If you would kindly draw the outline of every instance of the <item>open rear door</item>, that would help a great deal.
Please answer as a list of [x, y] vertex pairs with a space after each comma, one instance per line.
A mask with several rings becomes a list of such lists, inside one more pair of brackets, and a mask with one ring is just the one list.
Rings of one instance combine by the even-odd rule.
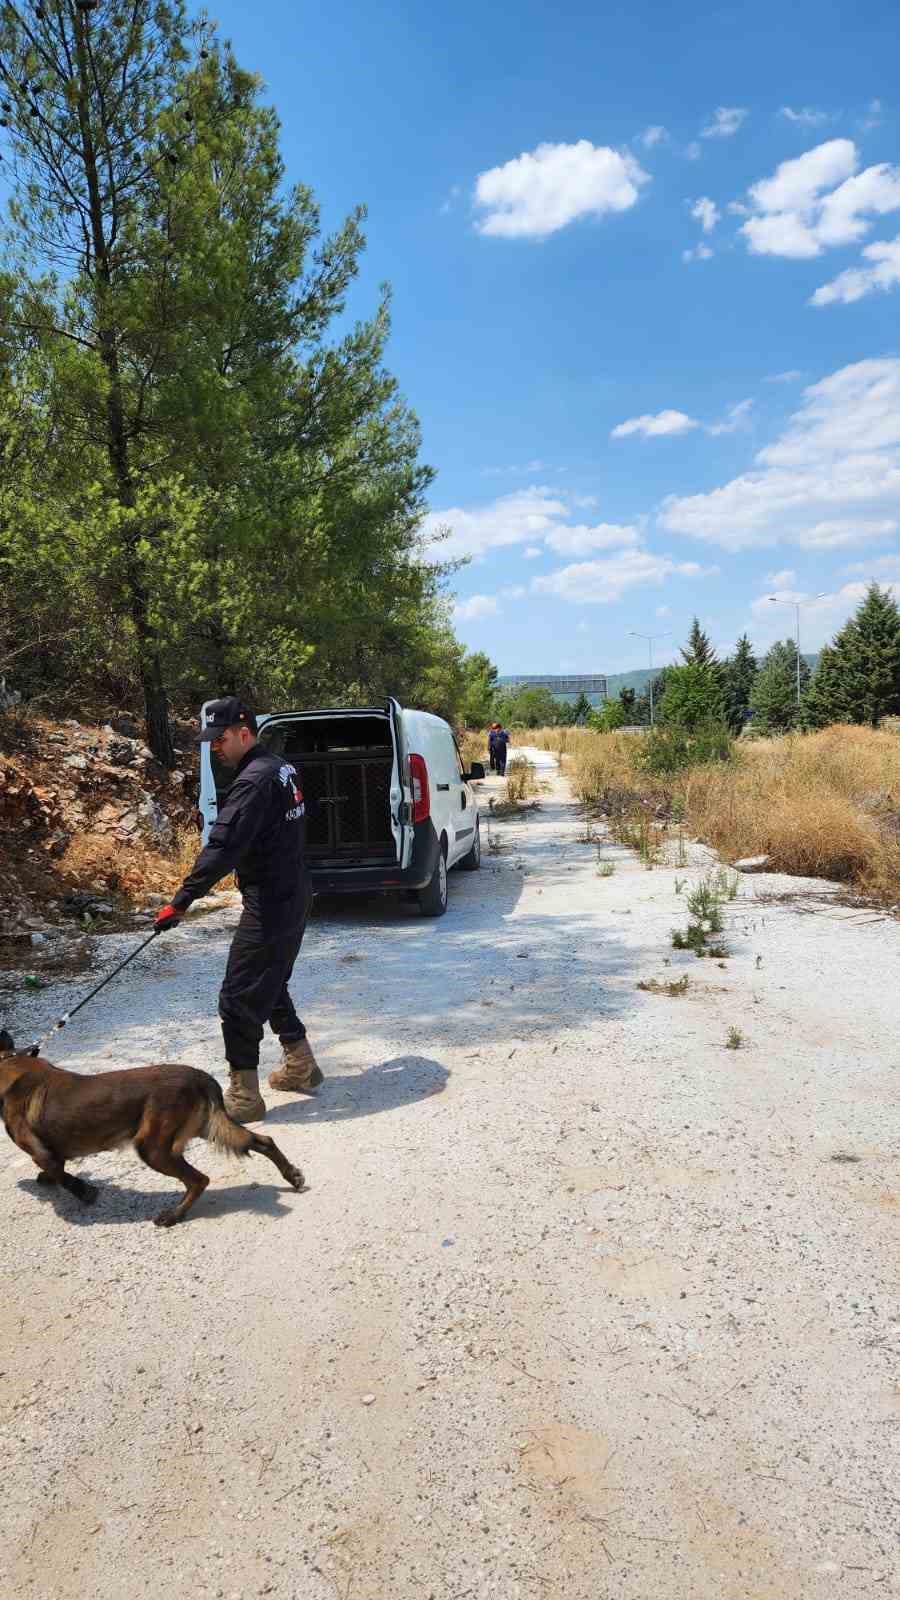
[[412, 812], [412, 791], [408, 781], [407, 756], [403, 734], [401, 706], [393, 697], [387, 701], [396, 756], [394, 779], [391, 790], [391, 824], [397, 846], [398, 861], [401, 868], [405, 868], [410, 864], [414, 834], [411, 818]]

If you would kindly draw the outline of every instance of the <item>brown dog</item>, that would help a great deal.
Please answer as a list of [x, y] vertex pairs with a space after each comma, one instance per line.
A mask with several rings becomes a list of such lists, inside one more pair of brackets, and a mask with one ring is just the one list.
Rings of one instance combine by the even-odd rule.
[[42, 1058], [16, 1052], [10, 1035], [0, 1030], [0, 1110], [9, 1137], [39, 1166], [38, 1182], [62, 1185], [86, 1205], [96, 1200], [97, 1188], [65, 1170], [65, 1161], [98, 1153], [131, 1142], [140, 1158], [154, 1170], [180, 1179], [187, 1192], [177, 1204], [154, 1217], [156, 1225], [168, 1227], [180, 1220], [208, 1186], [209, 1178], [184, 1161], [183, 1152], [190, 1139], [204, 1137], [220, 1149], [241, 1157], [254, 1152], [268, 1156], [291, 1186], [299, 1191], [304, 1185], [303, 1175], [268, 1137], [252, 1133], [228, 1116], [219, 1083], [205, 1072], [183, 1065], [159, 1065], [87, 1076], [57, 1068]]

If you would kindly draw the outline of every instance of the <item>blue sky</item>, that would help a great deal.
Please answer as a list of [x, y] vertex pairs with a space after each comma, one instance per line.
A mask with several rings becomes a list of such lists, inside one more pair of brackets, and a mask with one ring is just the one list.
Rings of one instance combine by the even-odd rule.
[[395, 290], [390, 364], [423, 425], [423, 456], [437, 468], [427, 532], [450, 527], [448, 550], [474, 558], [455, 580], [457, 632], [470, 648], [487, 649], [502, 671], [616, 671], [647, 664], [647, 646], [630, 632], [663, 634], [653, 659], [664, 660], [683, 640], [694, 611], [723, 651], [746, 628], [761, 648], [793, 629], [794, 611], [764, 598], [804, 599], [802, 647], [816, 649], [847, 618], [869, 576], [900, 581], [900, 353], [895, 329], [900, 298], [900, 198], [896, 10], [879, 1], [676, 7], [639, 0], [614, 10], [577, 1], [521, 0], [513, 7], [335, 0], [326, 7], [225, 1], [209, 8], [280, 113], [289, 180], [310, 183], [330, 225], [360, 200], [369, 207], [368, 247], [350, 311], [365, 315], [385, 278]]

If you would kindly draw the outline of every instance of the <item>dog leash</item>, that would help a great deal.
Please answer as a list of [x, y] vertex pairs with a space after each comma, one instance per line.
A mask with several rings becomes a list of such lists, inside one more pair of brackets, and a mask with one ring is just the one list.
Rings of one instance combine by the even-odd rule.
[[30, 1046], [27, 1052], [30, 1056], [37, 1056], [41, 1048], [54, 1033], [63, 1029], [74, 1015], [78, 1012], [142, 952], [164, 929], [154, 929], [147, 939], [110, 973], [76, 1005], [56, 1021], [50, 1029]]

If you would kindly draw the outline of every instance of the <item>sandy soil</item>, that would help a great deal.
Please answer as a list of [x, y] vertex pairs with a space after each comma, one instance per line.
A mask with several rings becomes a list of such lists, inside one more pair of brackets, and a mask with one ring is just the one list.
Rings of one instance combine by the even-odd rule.
[[[92, 1210], [36, 1187], [30, 1162], [0, 1143], [0, 1401], [4, 1590], [22, 1600], [127, 1600], [152, 1593], [309, 1600], [598, 1600], [816, 1600], [900, 1592], [900, 1254], [897, 923], [810, 898], [825, 886], [772, 877], [746, 879], [725, 912], [729, 959], [721, 964], [671, 950], [670, 929], [686, 921], [684, 888], [707, 870], [707, 853], [649, 871], [614, 843], [589, 843], [564, 781], [551, 774], [540, 812], [491, 826], [481, 874], [453, 874], [448, 916], [432, 922], [394, 901], [324, 907], [312, 924], [294, 988], [329, 1080], [316, 1101], [268, 1093], [266, 1129], [307, 1172], [308, 1192], [294, 1194], [261, 1162], [237, 1168], [199, 1144], [194, 1158], [215, 1180], [184, 1226], [162, 1233], [148, 1221], [172, 1187], [123, 1150], [81, 1165], [104, 1189]], [[158, 942], [62, 1035], [55, 1059], [83, 1071], [170, 1058], [222, 1073], [215, 998], [235, 909], [231, 906]], [[85, 990], [84, 975], [70, 988], [16, 1000], [15, 1031], [23, 1040]], [[683, 998], [637, 990], [638, 981], [690, 975]], [[724, 1048], [729, 1026], [745, 1035], [740, 1050]], [[106, 939], [103, 960], [130, 945]]]

